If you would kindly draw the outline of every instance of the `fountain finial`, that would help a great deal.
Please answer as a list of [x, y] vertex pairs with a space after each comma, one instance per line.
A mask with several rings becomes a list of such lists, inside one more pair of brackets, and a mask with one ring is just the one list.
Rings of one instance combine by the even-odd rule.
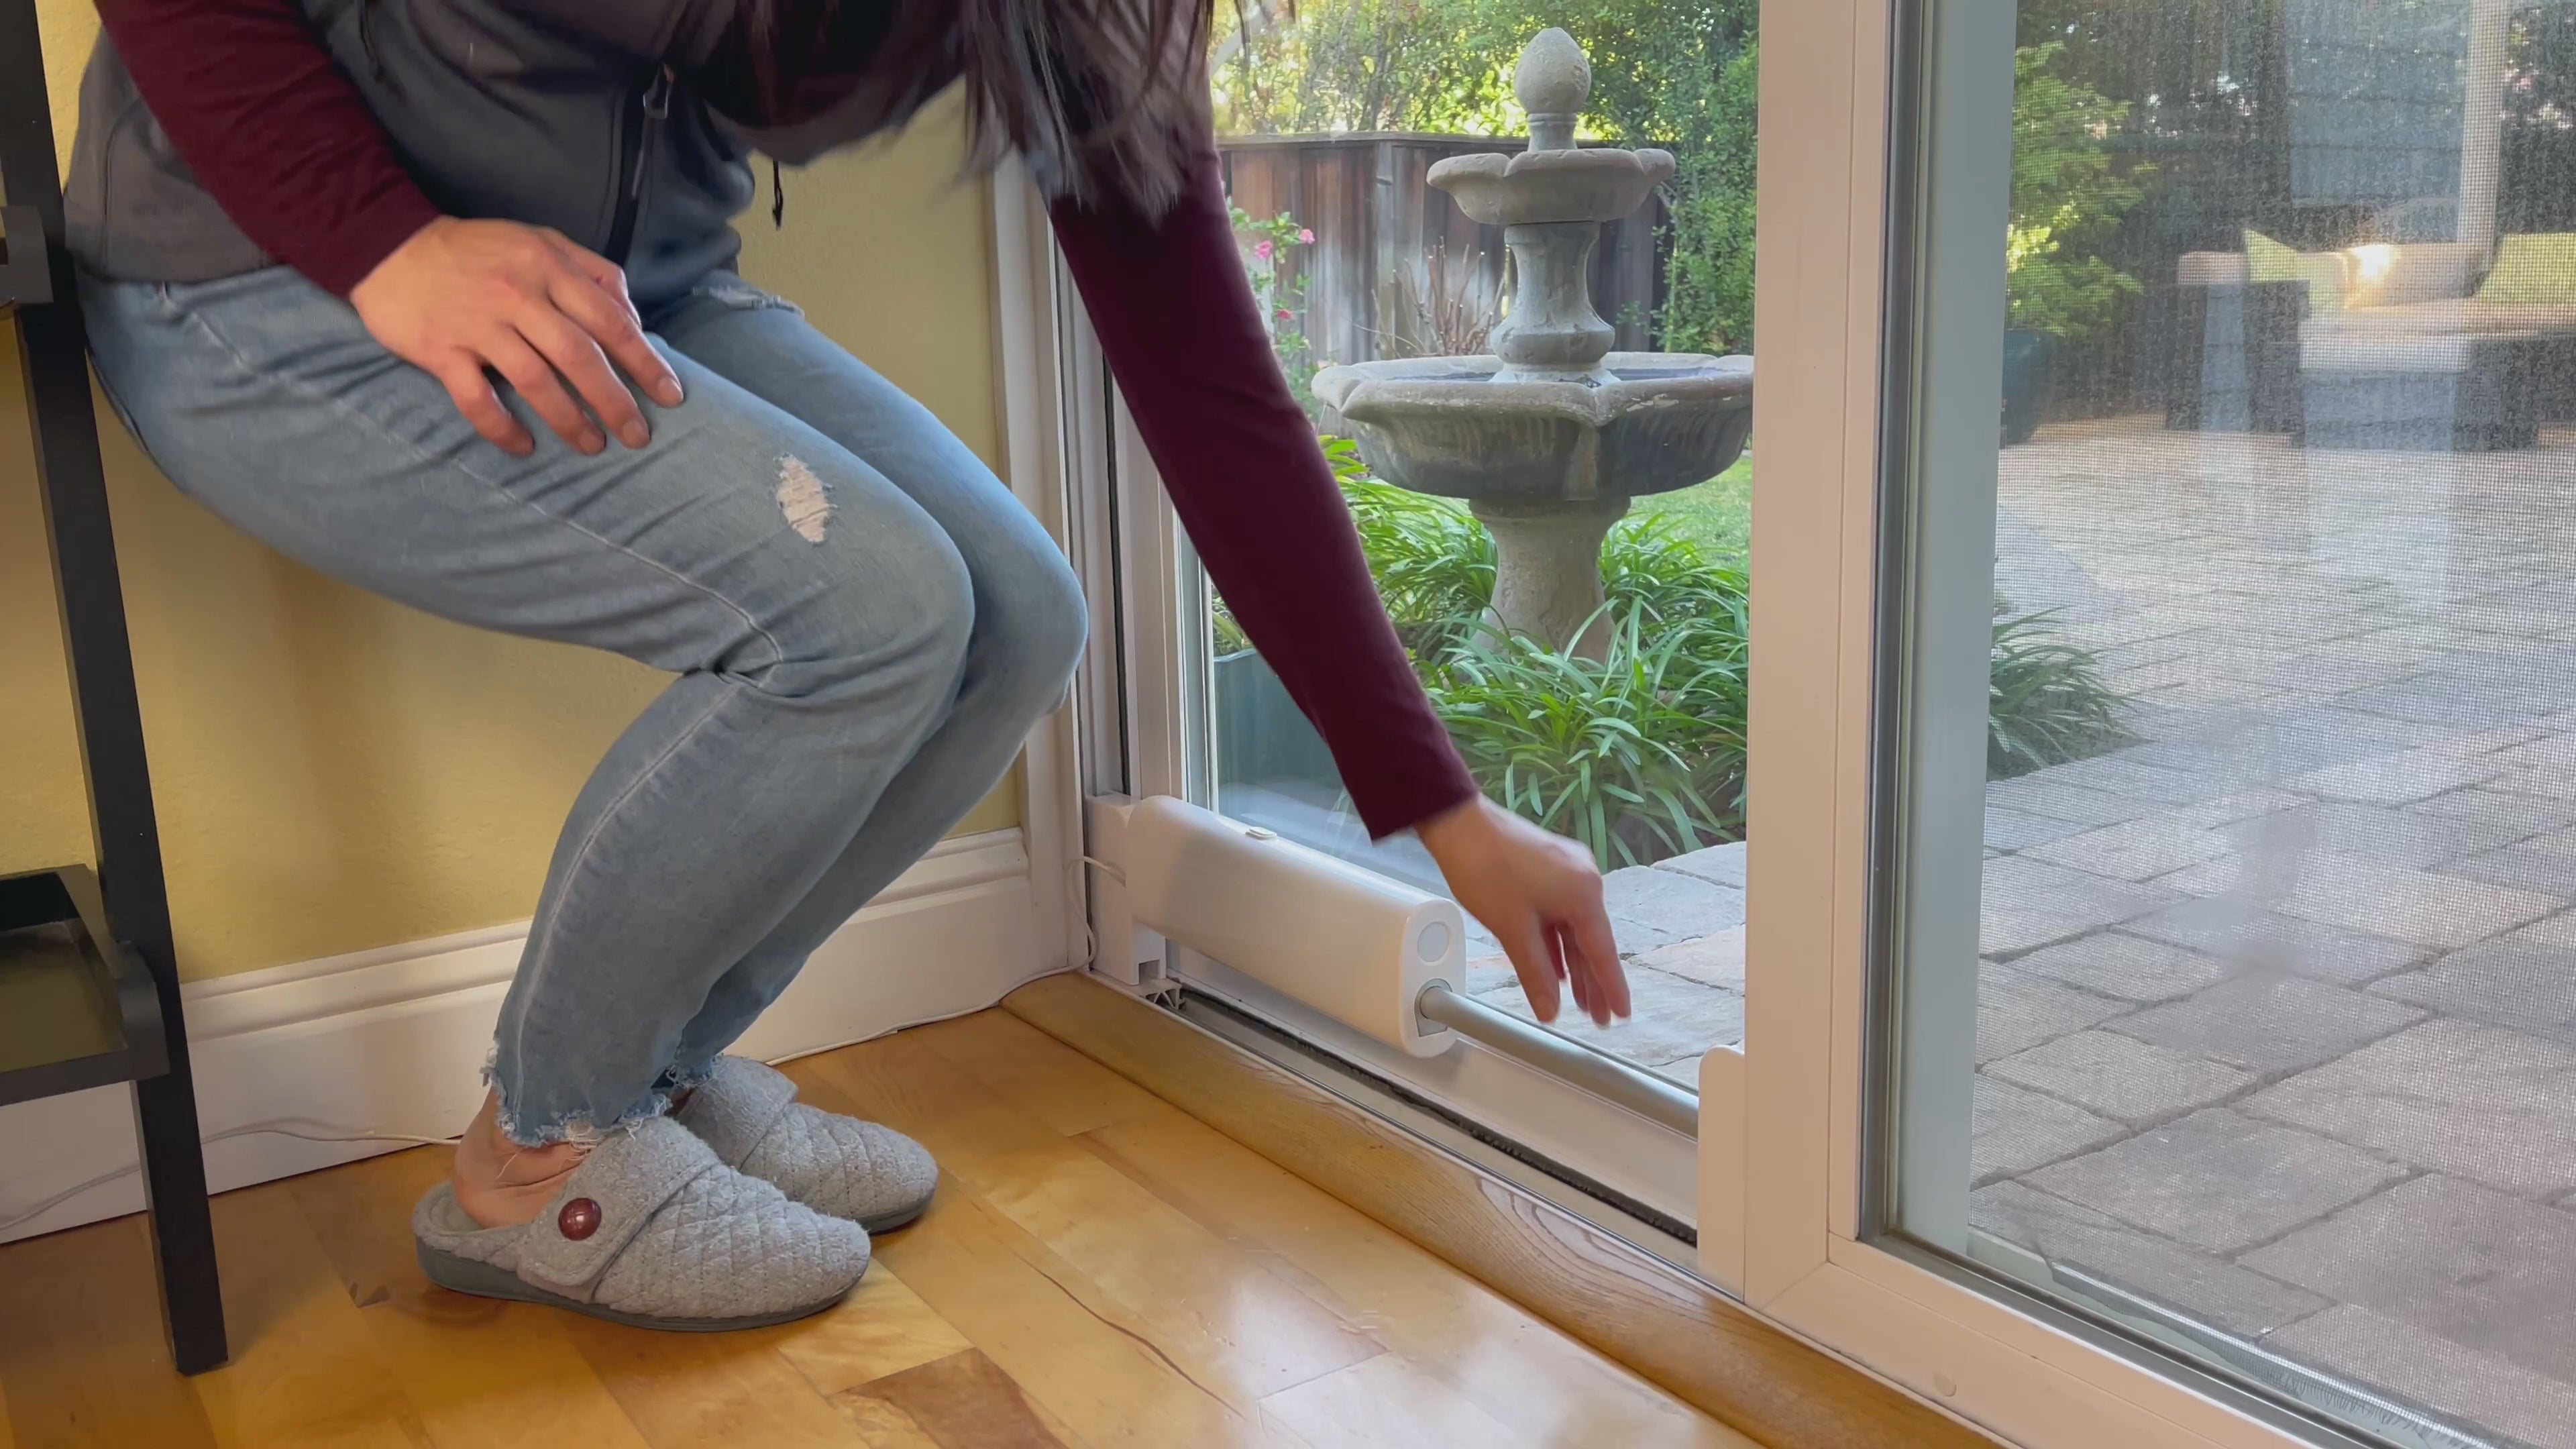
[[1591, 69], [1585, 52], [1564, 29], [1552, 27], [1541, 32], [1525, 47], [1516, 67], [1514, 93], [1529, 118], [1529, 151], [1565, 150], [1574, 148], [1574, 130], [1591, 88]]

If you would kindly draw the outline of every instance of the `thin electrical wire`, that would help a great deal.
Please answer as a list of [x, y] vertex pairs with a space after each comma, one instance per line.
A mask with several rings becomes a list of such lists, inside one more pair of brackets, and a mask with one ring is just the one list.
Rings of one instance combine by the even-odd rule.
[[[456, 1137], [435, 1138], [370, 1130], [339, 1130], [315, 1131], [297, 1130], [294, 1125], [306, 1121], [300, 1118], [280, 1118], [234, 1127], [207, 1135], [200, 1140], [206, 1145], [243, 1136], [268, 1134], [321, 1143], [395, 1142], [433, 1146], [454, 1145]], [[126, 1165], [63, 1190], [5, 1218], [0, 1218], [0, 1234], [5, 1234], [86, 1193], [140, 1172], [140, 1163]], [[328, 1129], [331, 1124], [317, 1124]]]

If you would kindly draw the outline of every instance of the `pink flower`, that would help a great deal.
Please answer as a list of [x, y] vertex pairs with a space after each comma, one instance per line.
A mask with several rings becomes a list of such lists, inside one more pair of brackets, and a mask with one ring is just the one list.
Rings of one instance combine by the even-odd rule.
[[1300, 228], [1297, 238], [1300, 244], [1312, 244], [1315, 240], [1315, 235], [1311, 229]]
[[1254, 249], [1256, 257], [1264, 261], [1271, 260], [1273, 253], [1273, 243], [1267, 238], [1257, 243]]
[[1275, 314], [1276, 320], [1285, 321], [1293, 320], [1293, 314], [1288, 308], [1278, 308]]

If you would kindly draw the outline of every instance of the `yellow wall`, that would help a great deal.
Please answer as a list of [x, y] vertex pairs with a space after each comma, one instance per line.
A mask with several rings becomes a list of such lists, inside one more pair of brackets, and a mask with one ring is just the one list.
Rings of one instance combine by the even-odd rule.
[[[613, 657], [467, 631], [343, 587], [290, 564], [179, 496], [110, 421], [106, 454], [183, 975], [208, 977], [522, 919], [531, 912], [556, 829], [592, 762], [659, 686], [661, 676]], [[804, 303], [816, 323], [926, 402], [989, 461], [999, 434], [987, 286], [990, 240], [979, 188], [958, 182], [959, 111], [949, 104], [895, 143], [789, 176], [788, 230], [772, 235], [764, 208], [745, 220], [748, 273]], [[0, 335], [0, 872], [89, 858], [91, 849], [13, 337]], [[70, 143], [74, 75], [96, 25], [88, 0], [40, 0], [61, 141]], [[995, 829], [1018, 820], [1017, 790], [1006, 784], [963, 828]]]

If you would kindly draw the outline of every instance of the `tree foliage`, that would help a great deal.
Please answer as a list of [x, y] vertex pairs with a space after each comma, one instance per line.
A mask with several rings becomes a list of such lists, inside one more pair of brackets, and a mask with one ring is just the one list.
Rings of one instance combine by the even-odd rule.
[[2054, 67], [2063, 47], [2054, 41], [2016, 51], [2009, 217], [2007, 228], [2008, 303], [2011, 325], [2079, 339], [2114, 323], [2123, 300], [2141, 289], [2137, 280], [2106, 262], [2097, 250], [2109, 243], [2123, 216], [2141, 200], [2140, 169], [2122, 175], [2112, 165], [2106, 139], [2128, 121], [2129, 107], [2060, 74]]
[[1222, 10], [1213, 75], [1220, 128], [1236, 135], [1385, 130], [1516, 136], [1525, 124], [1511, 95], [1511, 70], [1527, 41], [1545, 27], [1561, 26], [1584, 46], [1593, 63], [1594, 87], [1584, 126], [1586, 135], [1622, 144], [1670, 148], [1680, 168], [1666, 195], [1671, 221], [1668, 300], [1656, 322], [1668, 350], [1736, 351], [1751, 347], [1757, 0], [1686, 0], [1675, 5], [1613, 0], [1300, 0], [1291, 16], [1284, 0], [1272, 0], [1273, 9]]

